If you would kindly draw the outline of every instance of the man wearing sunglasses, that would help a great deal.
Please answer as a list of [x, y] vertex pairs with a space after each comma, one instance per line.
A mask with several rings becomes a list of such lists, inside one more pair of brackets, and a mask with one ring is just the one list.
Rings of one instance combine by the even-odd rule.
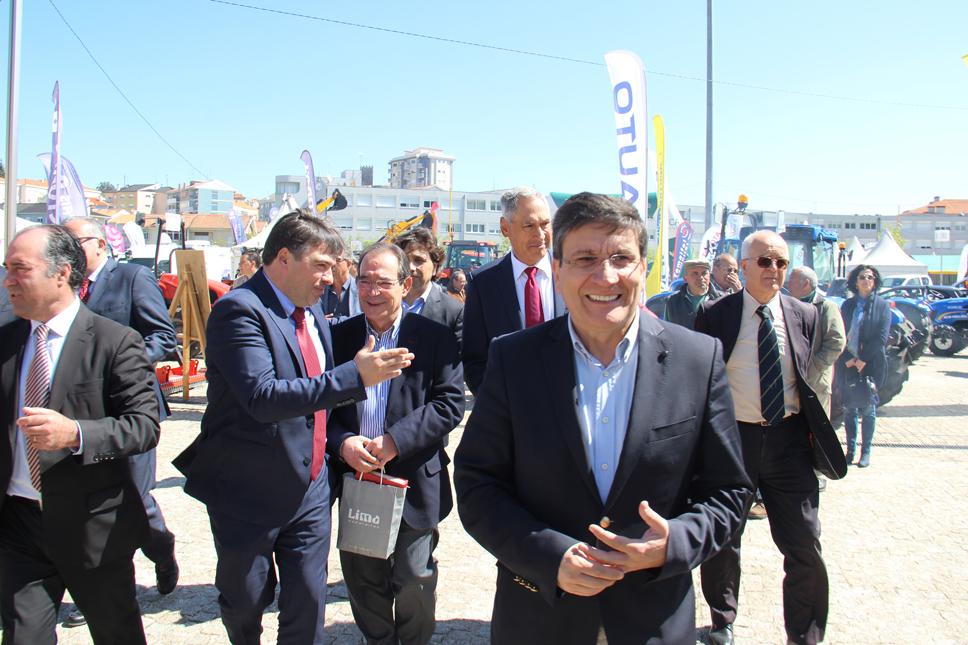
[[[781, 292], [790, 261], [786, 241], [772, 231], [759, 231], [744, 239], [741, 264], [746, 283], [744, 290], [704, 304], [697, 316], [695, 329], [720, 339], [741, 438], [746, 472], [764, 498], [774, 541], [784, 557], [784, 614], [788, 643], [813, 644], [822, 641], [828, 613], [828, 579], [819, 544], [818, 483], [814, 470], [812, 442], [818, 442], [833, 463], [836, 476], [847, 472], [843, 453], [819, 399], [806, 382], [817, 324], [817, 309]], [[732, 643], [739, 594], [741, 527], [727, 546], [701, 566], [702, 589], [713, 616], [708, 642], [718, 644]]]

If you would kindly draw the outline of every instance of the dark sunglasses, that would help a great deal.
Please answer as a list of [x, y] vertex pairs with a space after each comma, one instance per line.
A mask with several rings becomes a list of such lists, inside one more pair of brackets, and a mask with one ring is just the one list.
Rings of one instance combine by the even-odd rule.
[[774, 258], [766, 256], [761, 256], [756, 259], [757, 266], [764, 269], [767, 269], [774, 265], [781, 271], [786, 269], [789, 265], [789, 260], [782, 258]]

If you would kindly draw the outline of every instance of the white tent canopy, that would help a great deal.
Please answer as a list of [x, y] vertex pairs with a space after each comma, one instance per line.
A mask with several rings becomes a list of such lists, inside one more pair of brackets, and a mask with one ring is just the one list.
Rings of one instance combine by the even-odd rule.
[[901, 249], [891, 234], [885, 233], [877, 244], [860, 260], [855, 256], [847, 265], [848, 271], [859, 264], [863, 263], [876, 267], [882, 276], [906, 274], [928, 275], [928, 266], [915, 260]]
[[849, 258], [848, 263], [856, 264], [861, 262], [868, 252], [864, 247], [857, 236], [854, 236], [847, 246], [846, 251], [847, 257]]

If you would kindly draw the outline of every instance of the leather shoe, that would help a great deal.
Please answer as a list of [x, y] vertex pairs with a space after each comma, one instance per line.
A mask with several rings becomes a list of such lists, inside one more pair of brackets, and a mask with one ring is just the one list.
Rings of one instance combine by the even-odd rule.
[[179, 567], [173, 555], [169, 562], [156, 563], [155, 567], [157, 588], [160, 595], [166, 595], [172, 593], [176, 588], [179, 577]]
[[753, 520], [761, 520], [767, 518], [768, 514], [764, 504], [762, 502], [758, 502], [753, 504], [748, 513], [748, 519]]
[[87, 623], [86, 619], [81, 611], [75, 607], [75, 609], [69, 613], [67, 617], [62, 624], [63, 627], [68, 628], [80, 627], [86, 625]]
[[718, 629], [712, 629], [708, 632], [706, 642], [710, 645], [734, 645], [733, 630], [733, 625], [730, 624]]

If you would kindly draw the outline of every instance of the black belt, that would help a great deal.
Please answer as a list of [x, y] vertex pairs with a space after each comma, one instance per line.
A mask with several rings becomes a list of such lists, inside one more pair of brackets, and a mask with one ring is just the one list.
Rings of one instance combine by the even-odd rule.
[[740, 425], [757, 428], [779, 428], [789, 424], [799, 417], [801, 413], [799, 413], [789, 415], [783, 418], [780, 422], [775, 425], [772, 425], [765, 421], [751, 422], [737, 420], [738, 425]]
[[14, 495], [9, 495], [9, 493], [6, 497], [8, 501], [11, 501], [24, 504], [40, 510], [42, 506], [40, 501]]

